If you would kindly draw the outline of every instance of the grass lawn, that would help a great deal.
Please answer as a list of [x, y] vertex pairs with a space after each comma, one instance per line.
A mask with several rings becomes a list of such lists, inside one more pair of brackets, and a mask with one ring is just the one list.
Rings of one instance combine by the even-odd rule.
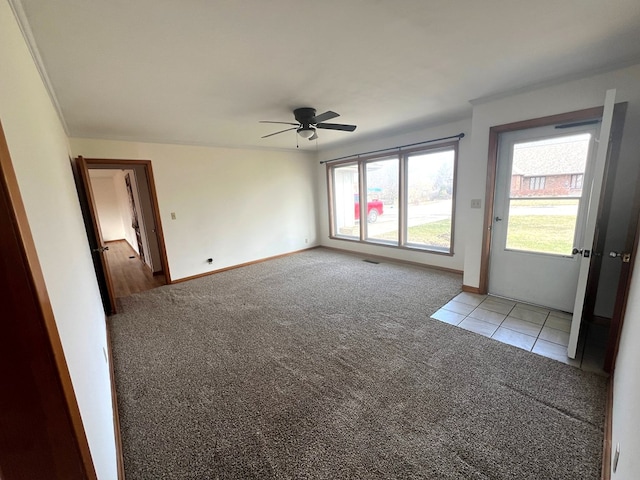
[[507, 248], [512, 249], [557, 254], [570, 255], [573, 246], [575, 222], [575, 216], [569, 215], [513, 215], [509, 221], [507, 239]]
[[[507, 249], [566, 255], [570, 255], [573, 246], [575, 222], [575, 216], [569, 215], [513, 215], [510, 220], [508, 228]], [[450, 221], [448, 219], [411, 227], [408, 230], [408, 242], [447, 248], [450, 244]], [[397, 230], [376, 236], [376, 238], [392, 240], [397, 240]]]
[[[430, 246], [449, 248], [450, 242], [451, 223], [450, 219], [447, 219], [411, 227], [408, 228], [408, 242], [413, 243], [422, 244]], [[379, 235], [376, 238], [392, 240], [397, 240], [397, 231], [394, 231]]]

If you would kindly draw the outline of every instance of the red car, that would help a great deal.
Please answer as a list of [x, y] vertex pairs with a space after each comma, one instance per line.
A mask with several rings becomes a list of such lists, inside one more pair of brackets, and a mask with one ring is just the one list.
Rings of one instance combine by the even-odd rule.
[[[383, 206], [383, 202], [379, 200], [373, 200], [367, 203], [367, 221], [370, 223], [376, 222], [378, 216], [384, 214]], [[360, 213], [359, 202], [357, 198], [356, 199], [354, 206], [355, 219], [359, 220]]]

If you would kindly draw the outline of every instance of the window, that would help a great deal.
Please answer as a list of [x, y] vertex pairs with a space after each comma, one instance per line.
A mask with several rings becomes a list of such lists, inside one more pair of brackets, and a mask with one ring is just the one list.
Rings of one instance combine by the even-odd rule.
[[530, 177], [529, 186], [530, 190], [544, 190], [545, 186], [545, 178], [547, 177]]
[[357, 224], [359, 215], [358, 165], [353, 163], [334, 167], [332, 171], [333, 199], [333, 214], [334, 222], [333, 229], [337, 235], [344, 237], [359, 238], [359, 228]]
[[455, 180], [457, 160], [457, 142], [430, 147], [364, 159], [353, 159], [327, 165], [330, 204], [331, 238], [350, 240], [402, 248], [423, 250], [452, 255], [453, 251], [453, 236], [455, 201]]
[[576, 189], [581, 190], [583, 186], [583, 182], [584, 174], [573, 174], [572, 176], [571, 174], [570, 188], [572, 189]]
[[367, 221], [365, 226], [366, 238], [373, 241], [378, 241], [398, 245], [398, 214], [399, 184], [399, 161], [397, 157], [365, 162], [365, 180], [367, 193], [366, 206]]

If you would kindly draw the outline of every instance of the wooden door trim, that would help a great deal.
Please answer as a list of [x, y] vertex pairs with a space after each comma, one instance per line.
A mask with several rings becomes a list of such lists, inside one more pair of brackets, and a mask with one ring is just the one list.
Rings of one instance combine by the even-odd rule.
[[151, 160], [114, 159], [96, 158], [84, 158], [89, 166], [100, 167], [105, 168], [112, 165], [116, 168], [125, 168], [128, 166], [144, 166], [148, 181], [152, 207], [156, 228], [156, 235], [157, 235], [163, 271], [167, 284], [173, 283], [170, 272], [169, 265], [160, 213], [152, 164]]
[[482, 294], [488, 293], [489, 270], [489, 262], [491, 243], [491, 229], [494, 212], [494, 195], [496, 184], [496, 178], [499, 134], [508, 132], [552, 125], [562, 123], [572, 122], [601, 117], [603, 112], [603, 107], [594, 107], [586, 109], [554, 115], [500, 125], [491, 127], [489, 133], [489, 142], [487, 166], [487, 174], [485, 196], [485, 210], [483, 226], [483, 237], [482, 241], [480, 275], [478, 290]]
[[[29, 338], [27, 345], [32, 348], [32, 366], [14, 365], [25, 371], [25, 376], [35, 367], [37, 358], [41, 360], [40, 366], [50, 366], [51, 372], [39, 371], [38, 391], [41, 405], [47, 413], [47, 423], [50, 428], [57, 428], [50, 433], [59, 439], [51, 446], [50, 452], [58, 451], [58, 455], [48, 467], [45, 461], [35, 457], [31, 459], [39, 465], [30, 465], [31, 468], [43, 468], [41, 478], [48, 478], [56, 475], [59, 468], [78, 472], [79, 478], [97, 480], [96, 473], [74, 390], [40, 264], [16, 177], [3, 129], [0, 122], [0, 193], [6, 198], [7, 214], [11, 217], [12, 229], [6, 233], [14, 238], [20, 252], [18, 261], [22, 264], [22, 268], [14, 270], [15, 275], [21, 278], [26, 274], [28, 278], [29, 292], [22, 299], [26, 310], [28, 306], [33, 306], [32, 312], [12, 324], [12, 332], [19, 331]], [[41, 351], [34, 343], [33, 331], [40, 332], [43, 337], [38, 336], [46, 345], [46, 351]], [[0, 323], [0, 332], [7, 332], [9, 319]], [[0, 460], [0, 468], [5, 476], [10, 474], [3, 468], [5, 462]], [[18, 395], [14, 391], [8, 390], [5, 395]]]

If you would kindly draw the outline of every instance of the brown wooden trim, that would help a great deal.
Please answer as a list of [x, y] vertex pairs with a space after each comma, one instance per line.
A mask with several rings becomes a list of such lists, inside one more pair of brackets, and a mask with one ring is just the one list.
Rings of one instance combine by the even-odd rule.
[[477, 294], [484, 294], [487, 292], [482, 292], [480, 288], [478, 287], [474, 287], [462, 284], [462, 291], [465, 292]]
[[287, 253], [260, 259], [248, 262], [210, 271], [195, 275], [174, 280], [173, 284], [186, 282], [192, 280], [205, 277], [219, 273], [240, 268], [251, 265], [262, 263], [267, 261], [289, 256], [302, 252], [315, 249], [321, 247], [317, 246], [307, 248]]
[[[0, 401], [0, 414], [3, 426], [0, 436], [2, 446], [12, 445], [13, 454], [0, 447], [0, 469], [4, 478], [40, 478], [97, 479], [87, 439], [43, 275], [2, 126], [0, 123], [0, 190], [3, 248], [7, 258], [4, 275], [12, 281], [2, 287], [3, 315], [8, 315], [0, 324], [1, 351], [12, 359], [3, 359], [2, 376], [5, 390]], [[30, 437], [30, 449], [19, 449], [19, 442]]]
[[319, 248], [331, 250], [343, 253], [346, 253], [364, 258], [383, 261], [387, 263], [391, 263], [414, 266], [457, 274], [462, 275], [463, 271], [455, 269], [416, 262], [384, 256], [367, 254], [350, 250], [327, 246], [319, 246]]
[[117, 393], [115, 379], [115, 375], [113, 363], [112, 347], [111, 336], [108, 324], [108, 319], [105, 317], [106, 339], [106, 346], [109, 369], [112, 397], [113, 422], [116, 451], [117, 471], [117, 480], [125, 480], [124, 461], [122, 445], [121, 430], [119, 416]]
[[590, 119], [602, 116], [603, 107], [594, 107], [581, 110], [500, 125], [491, 127], [489, 133], [489, 144], [487, 162], [487, 182], [485, 192], [485, 211], [483, 227], [483, 236], [481, 252], [481, 260], [479, 284], [479, 293], [484, 294], [488, 293], [489, 267], [489, 262], [491, 242], [491, 230], [494, 213], [494, 195], [496, 184], [496, 179], [498, 152], [499, 134], [508, 132], [564, 123]]
[[610, 480], [611, 476], [611, 464], [612, 442], [612, 428], [613, 414], [613, 389], [614, 381], [613, 376], [610, 376], [607, 383], [607, 394], [605, 408], [605, 414], [603, 442], [602, 459], [601, 480]]
[[479, 283], [476, 293], [486, 294], [488, 290], [490, 247], [491, 249], [494, 202], [494, 195], [496, 183], [498, 144], [499, 136], [496, 129], [491, 128], [489, 134], [489, 147], [485, 196], [485, 209], [483, 227], [483, 232], [481, 256], [481, 265]]

